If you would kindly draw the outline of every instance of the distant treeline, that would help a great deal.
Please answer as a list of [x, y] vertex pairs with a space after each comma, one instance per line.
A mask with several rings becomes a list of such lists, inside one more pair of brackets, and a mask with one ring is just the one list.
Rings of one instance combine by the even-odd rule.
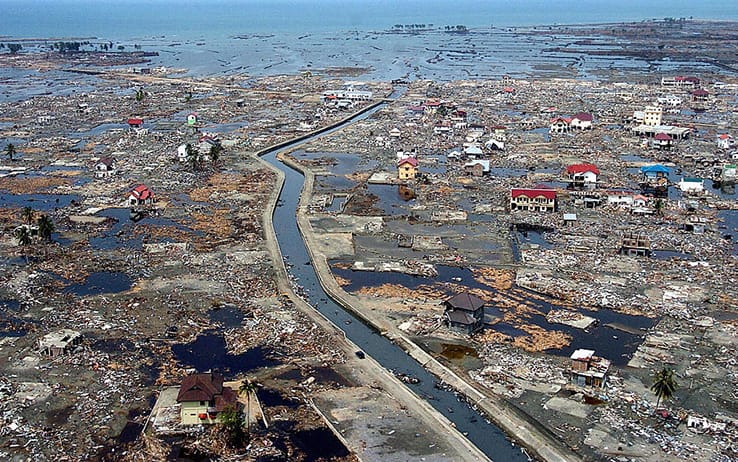
[[[77, 42], [79, 41], [58, 41], [50, 44], [44, 42], [49, 49], [64, 53], [84, 52], [97, 51], [111, 51], [115, 48], [113, 42], [93, 43], [89, 41]], [[7, 48], [12, 55], [24, 48], [20, 43], [0, 43], [0, 50]], [[124, 45], [117, 45], [116, 49], [120, 51], [126, 50]], [[133, 45], [134, 49], [139, 50], [143, 47], [138, 44]], [[90, 48], [85, 51], [84, 47]]]
[[395, 29], [413, 30], [420, 29], [426, 29], [427, 27], [431, 27], [434, 25], [432, 24], [427, 25], [425, 24], [408, 24], [404, 25], [400, 24], [397, 24], [392, 27]]
[[[433, 27], [433, 24], [396, 24], [393, 26], [393, 30], [398, 31], [416, 31], [429, 29]], [[464, 33], [468, 32], [468, 28], [464, 25], [446, 25], [442, 28], [445, 32]]]

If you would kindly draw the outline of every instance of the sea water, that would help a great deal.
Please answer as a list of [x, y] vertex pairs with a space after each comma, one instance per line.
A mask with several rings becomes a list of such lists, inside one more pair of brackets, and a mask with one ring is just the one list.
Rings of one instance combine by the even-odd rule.
[[[578, 56], [545, 51], [572, 42], [572, 37], [555, 30], [547, 35], [547, 25], [625, 22], [669, 18], [738, 20], [738, 1], [680, 0], [666, 3], [654, 0], [589, 1], [584, 3], [574, 0], [455, 0], [132, 0], [125, 2], [109, 0], [0, 0], [0, 44], [23, 38], [48, 39], [34, 43], [24, 42], [24, 48], [40, 50], [57, 40], [109, 42], [114, 50], [157, 52], [147, 66], [163, 66], [189, 76], [245, 75], [258, 76], [347, 68], [356, 69], [345, 76], [362, 79], [389, 80], [397, 78], [446, 80], [496, 78], [504, 74], [516, 78], [556, 76], [590, 78], [603, 69], [614, 69], [637, 74], [653, 71], [651, 62], [618, 55], [582, 60]], [[685, 65], [696, 72], [720, 70], [704, 63], [679, 63], [663, 61], [656, 64], [659, 72], [677, 72]], [[446, 29], [462, 25], [470, 28], [471, 34], [446, 33]], [[525, 27], [537, 27], [538, 34], [515, 34]], [[612, 47], [620, 46], [616, 39], [610, 38]], [[424, 33], [407, 33], [424, 27]], [[1, 71], [0, 80], [10, 80]]]
[[385, 30], [399, 24], [465, 25], [469, 27], [495, 26], [499, 27], [637, 21], [652, 18], [738, 19], [738, 2], [721, 0], [680, 0], [665, 2], [658, 0], [582, 1], [576, 0], [457, 0], [137, 0], [122, 1], [112, 0], [0, 0], [0, 34], [13, 37], [98, 37], [113, 40], [126, 40], [154, 35], [164, 35], [183, 39], [220, 37], [251, 33], [304, 33]]

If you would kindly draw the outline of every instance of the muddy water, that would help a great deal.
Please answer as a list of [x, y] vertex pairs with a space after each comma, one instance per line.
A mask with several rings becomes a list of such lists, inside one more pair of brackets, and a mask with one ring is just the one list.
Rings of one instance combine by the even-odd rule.
[[[434, 388], [437, 379], [401, 349], [338, 305], [322, 290], [312, 265], [308, 265], [310, 259], [296, 223], [296, 211], [304, 180], [302, 175], [276, 160], [276, 154], [281, 150], [275, 150], [264, 155], [264, 159], [285, 174], [284, 186], [279, 199], [280, 204], [275, 210], [273, 217], [274, 226], [283, 258], [293, 265], [288, 271], [304, 289], [309, 303], [345, 332], [346, 336], [387, 369], [419, 378], [419, 383], [407, 386], [420, 397], [427, 399], [428, 403], [454, 423], [459, 431], [466, 435], [469, 440], [494, 460], [515, 461], [525, 461], [529, 459], [516, 447], [512, 446], [506, 435], [497, 427], [480, 418], [479, 413], [460, 401], [454, 393]], [[374, 111], [370, 111], [348, 122], [350, 123], [367, 117]], [[286, 151], [297, 146], [299, 142], [280, 148]]]
[[117, 293], [125, 291], [131, 288], [131, 280], [125, 273], [115, 272], [93, 272], [86, 278], [84, 282], [70, 285], [63, 290], [67, 293], [72, 293], [78, 296], [98, 295], [108, 293]]
[[172, 351], [177, 361], [186, 366], [195, 368], [199, 372], [204, 372], [211, 369], [220, 371], [227, 377], [232, 377], [236, 375], [263, 367], [270, 367], [280, 363], [270, 358], [272, 352], [260, 346], [239, 354], [228, 353], [226, 342], [222, 335], [214, 331], [208, 331], [196, 337], [193, 342], [186, 344], [178, 344], [172, 345]]
[[[430, 287], [434, 290], [439, 290], [449, 297], [454, 295], [451, 288], [460, 284], [470, 288], [481, 289], [495, 295], [517, 297], [540, 314], [531, 314], [524, 322], [552, 331], [562, 331], [572, 336], [572, 343], [567, 347], [555, 350], [547, 350], [551, 354], [567, 357], [577, 348], [595, 349], [597, 353], [611, 360], [614, 365], [625, 365], [630, 359], [645, 335], [645, 331], [657, 321], [641, 316], [632, 316], [604, 309], [597, 311], [590, 310], [582, 307], [576, 310], [582, 314], [597, 319], [600, 324], [584, 330], [560, 324], [552, 324], [547, 321], [545, 315], [552, 309], [562, 309], [553, 301], [516, 287], [510, 292], [497, 290], [474, 279], [474, 275], [470, 269], [452, 266], [437, 265], [438, 276], [434, 278], [419, 277], [400, 273], [384, 272], [352, 271], [348, 269], [342, 269], [345, 265], [333, 265], [333, 272], [349, 282], [343, 289], [350, 292], [367, 287], [377, 287], [385, 284], [398, 285], [411, 289], [422, 287]], [[526, 336], [526, 332], [508, 323], [499, 322], [490, 324], [487, 328], [513, 337]], [[493, 306], [488, 308], [488, 322], [492, 322], [501, 316], [501, 310]], [[608, 326], [613, 324], [625, 326], [635, 333], [624, 332]], [[330, 263], [342, 263], [338, 261]]]

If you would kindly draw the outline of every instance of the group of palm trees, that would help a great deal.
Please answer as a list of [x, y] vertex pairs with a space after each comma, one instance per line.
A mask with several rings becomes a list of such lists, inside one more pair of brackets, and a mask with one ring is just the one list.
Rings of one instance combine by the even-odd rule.
[[[201, 170], [203, 165], [204, 157], [192, 144], [188, 143], [185, 147], [186, 162], [189, 164], [193, 171]], [[217, 165], [220, 156], [224, 149], [220, 144], [215, 144], [210, 147], [208, 154], [208, 156], [213, 165]]]
[[[52, 234], [54, 230], [54, 225], [48, 215], [42, 214], [36, 218], [36, 212], [30, 207], [25, 207], [21, 213], [22, 219], [26, 222], [24, 226], [20, 226], [15, 230], [14, 235], [19, 244], [23, 249], [27, 248], [32, 242], [32, 238], [34, 234], [31, 227], [35, 219], [37, 230], [36, 234], [44, 242], [50, 242], [52, 239]], [[27, 257], [24, 250], [24, 255]]]

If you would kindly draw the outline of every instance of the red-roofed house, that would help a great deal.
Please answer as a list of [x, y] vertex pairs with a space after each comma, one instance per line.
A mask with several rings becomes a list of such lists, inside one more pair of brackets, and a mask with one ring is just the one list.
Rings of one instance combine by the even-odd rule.
[[511, 210], [518, 210], [539, 211], [543, 212], [548, 211], [555, 211], [556, 207], [556, 190], [548, 188], [512, 188], [510, 196], [510, 206]]
[[692, 92], [693, 100], [696, 101], [706, 101], [708, 98], [709, 94], [706, 90], [702, 89], [697, 89]]
[[588, 113], [580, 112], [582, 113], [575, 114], [571, 119], [571, 124], [570, 124], [572, 128], [585, 129], [592, 129], [593, 118], [592, 114]]
[[729, 149], [732, 147], [733, 143], [733, 139], [731, 135], [729, 134], [724, 133], [717, 136], [717, 147], [720, 149]]
[[565, 133], [569, 131], [571, 127], [571, 123], [572, 119], [560, 117], [552, 118], [549, 131], [551, 133]]
[[672, 145], [672, 140], [671, 136], [665, 133], [657, 133], [654, 137], [653, 145], [661, 149], [670, 149]]
[[223, 376], [216, 372], [190, 375], [184, 378], [177, 396], [177, 402], [181, 405], [180, 415], [182, 425], [212, 424], [217, 422], [219, 413], [229, 406], [238, 407], [237, 395], [231, 388], [223, 385]]
[[127, 121], [129, 127], [136, 128], [140, 128], [143, 124], [143, 119], [139, 118], [129, 118]]
[[141, 183], [133, 188], [129, 194], [129, 205], [134, 206], [143, 205], [147, 205], [152, 204], [154, 199], [154, 195], [152, 191], [146, 186]]
[[427, 100], [423, 105], [426, 113], [435, 114], [441, 106], [441, 102], [438, 100]]
[[398, 175], [399, 179], [403, 180], [408, 179], [414, 179], [418, 172], [418, 162], [416, 158], [410, 157], [405, 157], [398, 162]]
[[106, 178], [111, 176], [115, 174], [116, 170], [115, 161], [112, 157], [104, 157], [99, 159], [95, 166], [95, 176], [98, 178]]
[[568, 166], [566, 172], [570, 180], [576, 183], [584, 184], [585, 183], [596, 183], [599, 172], [598, 168], [594, 164], [586, 163], [581, 163]]

